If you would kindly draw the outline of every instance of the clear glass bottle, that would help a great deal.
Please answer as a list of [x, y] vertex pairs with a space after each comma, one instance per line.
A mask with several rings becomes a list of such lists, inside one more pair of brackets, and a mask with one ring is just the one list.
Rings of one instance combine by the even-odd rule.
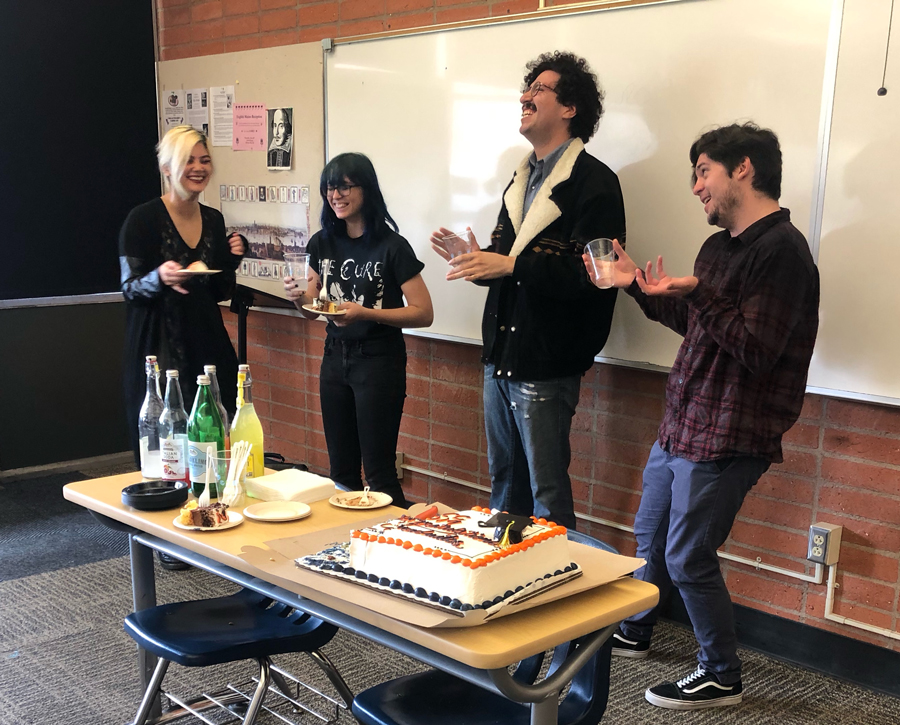
[[210, 389], [215, 400], [222, 420], [225, 433], [225, 449], [230, 451], [230, 427], [231, 421], [227, 411], [223, 406], [220, 387], [217, 378], [217, 369], [216, 365], [204, 365], [204, 372], [210, 379]]
[[[224, 430], [219, 412], [210, 390], [210, 383], [208, 375], [200, 375], [197, 379], [198, 388], [188, 423], [188, 454], [192, 492], [199, 498], [205, 488], [207, 477], [207, 453], [210, 449], [214, 457], [220, 457], [224, 450]], [[210, 499], [217, 499], [219, 495], [216, 484], [210, 487]], [[208, 471], [210, 482], [216, 482], [216, 470]]]
[[238, 407], [231, 429], [231, 441], [235, 444], [239, 441], [246, 441], [252, 444], [251, 453], [247, 463], [246, 477], [258, 477], [264, 475], [264, 441], [262, 425], [254, 408], [252, 394], [252, 383], [249, 372], [249, 366], [240, 366], [238, 374]]
[[183, 481], [190, 484], [188, 458], [188, 439], [187, 430], [188, 418], [185, 410], [179, 382], [179, 372], [175, 370], [166, 370], [167, 377], [164, 408], [158, 420], [158, 432], [162, 469], [162, 479], [168, 481]]
[[144, 478], [150, 480], [158, 480], [162, 475], [157, 423], [163, 408], [159, 385], [159, 370], [156, 356], [148, 355], [145, 361], [145, 372], [147, 376], [145, 397], [139, 413], [138, 428], [140, 451], [141, 473]]

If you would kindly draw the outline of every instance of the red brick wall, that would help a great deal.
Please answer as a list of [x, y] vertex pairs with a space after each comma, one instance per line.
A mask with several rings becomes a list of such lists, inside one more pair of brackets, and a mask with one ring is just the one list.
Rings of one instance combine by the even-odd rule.
[[[538, 8], [538, 0], [323, 0], [310, 2], [306, 0], [158, 0], [160, 60], [167, 60], [314, 41], [329, 37], [343, 37], [533, 11]], [[546, 6], [567, 4], [562, 0], [547, 0]]]
[[[900, 581], [900, 410], [808, 395], [801, 419], [786, 436], [785, 463], [770, 470], [748, 498], [725, 549], [732, 553], [798, 571], [812, 572], [805, 556], [809, 524], [820, 520], [844, 525], [836, 613], [882, 627], [897, 629]], [[169, 60], [531, 11], [538, 8], [538, 0], [229, 0], [158, 0], [160, 59]], [[585, 379], [573, 433], [572, 479], [579, 512], [631, 525], [640, 495], [641, 470], [663, 412], [664, 375], [597, 364]], [[477, 347], [408, 337], [409, 357], [408, 396], [399, 447], [410, 464], [489, 486], [481, 408], [481, 369]], [[323, 324], [256, 311], [250, 315], [249, 358], [256, 382], [255, 392], [269, 448], [324, 473], [328, 464], [321, 428], [317, 376], [324, 338]], [[823, 620], [825, 588], [723, 561], [729, 587], [737, 603], [885, 646], [900, 649], [898, 642]], [[486, 495], [407, 471], [404, 482], [411, 498], [466, 506], [487, 503]], [[632, 554], [634, 546], [632, 534], [599, 525], [584, 525], [583, 529]]]
[[[844, 525], [835, 612], [882, 627], [897, 628], [900, 554], [900, 410], [809, 395], [799, 421], [785, 438], [785, 462], [766, 474], [747, 499], [725, 549], [732, 553], [800, 572], [813, 572], [805, 557], [809, 524], [819, 520]], [[580, 404], [573, 428], [573, 461], [570, 469], [578, 511], [631, 525], [640, 497], [641, 471], [663, 412], [665, 375], [597, 364], [584, 379]], [[481, 399], [481, 369], [478, 347], [408, 336], [408, 393], [399, 447], [409, 464], [489, 487]], [[253, 311], [249, 317], [248, 356], [254, 379], [254, 395], [266, 435], [266, 446], [323, 474], [328, 470], [318, 396], [318, 370], [323, 350], [324, 324], [298, 318]], [[825, 587], [723, 561], [723, 569], [735, 603], [899, 650], [898, 642], [823, 620]], [[486, 494], [407, 471], [403, 482], [410, 498], [466, 506], [488, 503]], [[615, 545], [624, 553], [634, 553], [633, 535], [595, 523], [579, 527]], [[234, 317], [226, 312], [226, 321], [234, 337]]]

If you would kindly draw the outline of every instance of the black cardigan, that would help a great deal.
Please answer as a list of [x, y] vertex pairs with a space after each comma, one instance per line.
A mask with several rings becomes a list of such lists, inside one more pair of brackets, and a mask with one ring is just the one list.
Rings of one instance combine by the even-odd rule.
[[521, 164], [507, 190], [489, 250], [508, 256], [517, 237], [516, 227], [530, 237], [527, 227], [538, 223], [538, 230], [518, 255], [512, 276], [491, 280], [482, 322], [483, 362], [495, 364], [497, 377], [512, 380], [542, 380], [585, 373], [607, 341], [617, 293], [617, 289], [599, 290], [590, 282], [581, 258], [586, 242], [599, 237], [615, 238], [625, 244], [624, 202], [617, 176], [610, 168], [583, 150], [583, 144], [575, 139], [544, 184], [553, 184], [548, 198], [539, 191], [526, 220], [514, 225], [515, 214], [520, 216], [529, 170], [527, 160]]

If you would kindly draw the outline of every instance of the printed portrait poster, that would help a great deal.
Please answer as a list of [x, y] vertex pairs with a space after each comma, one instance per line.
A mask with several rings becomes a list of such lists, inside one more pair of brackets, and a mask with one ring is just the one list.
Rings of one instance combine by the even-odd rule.
[[291, 108], [280, 107], [268, 109], [268, 125], [267, 170], [289, 169], [292, 167], [292, 142], [293, 138], [292, 119], [293, 113]]

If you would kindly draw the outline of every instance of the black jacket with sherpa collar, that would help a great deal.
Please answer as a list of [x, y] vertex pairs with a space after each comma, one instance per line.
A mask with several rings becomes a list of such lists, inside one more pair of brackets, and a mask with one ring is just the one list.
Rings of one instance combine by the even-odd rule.
[[573, 140], [537, 193], [524, 219], [523, 214], [525, 193], [530, 172], [528, 157], [520, 164], [504, 194], [504, 201], [488, 251], [516, 257], [513, 276], [491, 280], [482, 322], [483, 362], [495, 364], [496, 376], [511, 380], [542, 380], [585, 373], [607, 341], [617, 293], [617, 289], [599, 290], [590, 283], [581, 258], [586, 243], [602, 236], [625, 243], [625, 216], [623, 199], [617, 175], [603, 163], [586, 152], [580, 139]]

